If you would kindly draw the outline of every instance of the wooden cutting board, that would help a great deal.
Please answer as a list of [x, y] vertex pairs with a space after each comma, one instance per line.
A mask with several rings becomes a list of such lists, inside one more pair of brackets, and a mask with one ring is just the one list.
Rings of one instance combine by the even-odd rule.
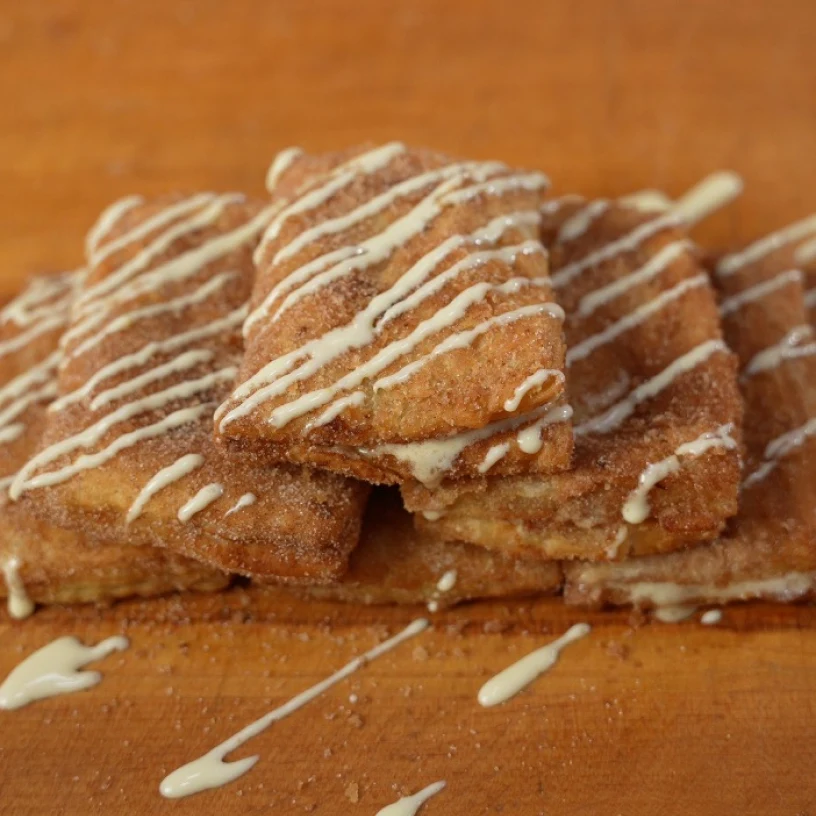
[[[703, 226], [698, 236], [710, 246], [731, 246], [816, 209], [816, 60], [813, 55], [816, 5], [808, 0], [525, 2], [498, 4], [480, 0], [225, 2], [221, 0], [54, 0], [48, 3], [6, 3], [0, 10], [0, 294], [11, 294], [30, 271], [71, 267], [82, 260], [82, 237], [100, 208], [121, 194], [207, 187], [261, 192], [264, 169], [275, 150], [295, 142], [313, 150], [392, 138], [544, 168], [559, 190], [611, 195], [654, 186], [676, 195], [712, 169], [729, 166], [745, 175], [744, 199]], [[433, 617], [435, 627], [352, 677], [242, 749], [262, 756], [254, 770], [235, 784], [182, 801], [165, 802], [156, 789], [163, 775], [320, 679], [421, 613], [417, 610], [344, 608], [237, 590], [223, 597], [126, 603], [111, 609], [44, 610], [23, 624], [0, 622], [0, 677], [30, 651], [65, 633], [93, 642], [120, 630], [131, 638], [132, 648], [99, 664], [106, 677], [96, 689], [0, 714], [0, 814], [372, 814], [402, 793], [444, 778], [449, 787], [426, 805], [425, 814], [583, 815], [742, 814], [803, 816], [816, 813], [816, 609], [757, 606], [728, 609], [720, 626], [642, 624], [625, 613], [582, 615], [553, 601], [471, 605]], [[592, 635], [568, 649], [552, 672], [505, 706], [482, 710], [475, 696], [484, 679], [579, 620], [592, 622]]]

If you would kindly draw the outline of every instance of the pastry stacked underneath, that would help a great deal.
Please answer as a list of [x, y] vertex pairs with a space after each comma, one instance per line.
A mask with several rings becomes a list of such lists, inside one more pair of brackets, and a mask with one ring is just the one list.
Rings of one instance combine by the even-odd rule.
[[796, 223], [714, 262], [688, 237], [690, 225], [737, 192], [733, 177], [719, 177], [677, 203], [655, 193], [596, 200], [549, 196], [547, 177], [494, 162], [463, 161], [396, 143], [313, 157], [293, 148], [278, 155], [268, 173], [269, 200], [210, 193], [119, 200], [102, 214], [87, 238], [84, 270], [36, 280], [0, 313], [0, 470], [2, 489], [0, 556], [11, 613], [22, 618], [35, 604], [98, 601], [184, 589], [218, 590], [237, 580], [350, 602], [447, 604], [478, 598], [563, 593], [567, 603], [651, 606], [718, 603], [757, 597], [786, 601], [808, 596], [816, 580], [816, 348], [811, 326], [816, 312], [816, 217]]

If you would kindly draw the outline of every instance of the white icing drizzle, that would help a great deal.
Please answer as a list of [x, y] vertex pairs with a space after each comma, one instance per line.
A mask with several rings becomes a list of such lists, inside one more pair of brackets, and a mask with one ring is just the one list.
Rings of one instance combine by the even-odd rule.
[[677, 199], [672, 208], [673, 213], [681, 217], [687, 224], [694, 225], [708, 216], [715, 211], [725, 206], [734, 200], [742, 193], [744, 186], [742, 178], [737, 174], [731, 171], [718, 171], [707, 176], [678, 199]]
[[275, 193], [278, 182], [283, 175], [293, 164], [298, 159], [304, 154], [302, 148], [294, 146], [282, 150], [276, 155], [269, 168], [267, 174], [265, 184], [267, 191], [271, 194]]
[[[376, 380], [373, 385], [374, 391], [383, 390], [404, 383], [436, 357], [457, 350], [469, 348], [476, 339], [496, 328], [507, 326], [529, 317], [537, 317], [545, 313], [558, 320], [563, 320], [564, 314], [562, 308], [553, 303], [540, 303], [526, 306], [494, 316], [468, 329], [451, 334], [425, 355], [413, 361], [392, 374]], [[563, 380], [563, 372], [541, 369], [536, 375], [544, 371], [550, 372], [550, 378]], [[533, 382], [526, 389], [532, 388], [537, 383]], [[513, 398], [507, 402], [513, 402]]]
[[[376, 456], [390, 456], [410, 465], [414, 478], [428, 487], [437, 486], [446, 473], [451, 470], [459, 456], [471, 445], [495, 435], [516, 429], [534, 420], [540, 450], [540, 430], [548, 425], [567, 421], [571, 415], [570, 407], [545, 405], [529, 413], [505, 418], [479, 429], [475, 429], [442, 438], [406, 443], [389, 443], [362, 451], [363, 455]], [[529, 442], [522, 447], [521, 434], [519, 434], [519, 447], [524, 453], [531, 452]]]
[[26, 426], [22, 423], [16, 423], [5, 426], [0, 430], [0, 444], [10, 443], [18, 439], [24, 433]]
[[0, 343], [0, 357], [4, 357], [24, 349], [36, 339], [46, 333], [60, 328], [66, 324], [68, 319], [67, 314], [63, 312], [57, 311], [52, 316], [42, 319], [30, 326], [27, 330]]
[[575, 240], [587, 232], [593, 223], [609, 209], [610, 203], [607, 199], [595, 199], [580, 209], [562, 224], [557, 235], [557, 242], [563, 243]]
[[[119, 452], [135, 445], [144, 440], [159, 437], [171, 430], [198, 421], [212, 411], [213, 403], [205, 403], [177, 410], [158, 421], [118, 437], [104, 448], [93, 454], [82, 454], [72, 464], [55, 471], [45, 472], [35, 476], [31, 475], [43, 462], [38, 455], [28, 462], [14, 478], [9, 487], [9, 495], [14, 501], [27, 490], [54, 485], [66, 481], [80, 471], [98, 467], [116, 456]], [[62, 454], [62, 450], [55, 454], [55, 449], [59, 448], [59, 443], [41, 452], [51, 461], [52, 455], [55, 459]]]
[[799, 359], [816, 354], [816, 342], [804, 343], [813, 337], [813, 328], [808, 325], [800, 325], [790, 330], [781, 340], [767, 348], [755, 354], [743, 370], [742, 379], [746, 379], [759, 373], [775, 369], [782, 363], [791, 360]]
[[[406, 273], [387, 290], [373, 298], [365, 309], [349, 323], [310, 341], [300, 348], [271, 362], [235, 390], [234, 397], [242, 402], [219, 420], [222, 429], [232, 421], [247, 414], [263, 402], [285, 392], [293, 383], [307, 379], [327, 364], [349, 350], [369, 345], [382, 330], [386, 323], [408, 310], [415, 308], [463, 270], [471, 268], [470, 261], [480, 256], [479, 248], [488, 240], [498, 240], [507, 229], [528, 224], [532, 220], [529, 213], [515, 213], [509, 216], [500, 216], [470, 236], [453, 236], [418, 260]], [[476, 247], [468, 257], [429, 280], [436, 267], [455, 250], [469, 242], [475, 243]], [[386, 355], [382, 364], [378, 363], [373, 376], [393, 361]], [[388, 349], [389, 355], [393, 350], [393, 344]]]
[[778, 576], [731, 582], [725, 585], [703, 584], [682, 584], [671, 582], [651, 582], [645, 581], [629, 583], [610, 582], [609, 586], [621, 590], [628, 591], [632, 603], [637, 606], [649, 603], [656, 607], [686, 605], [691, 601], [697, 601], [709, 603], [724, 603], [736, 600], [743, 600], [753, 597], [771, 597], [781, 602], [791, 602], [810, 592], [816, 581], [816, 573], [791, 572]]
[[743, 482], [743, 488], [747, 488], [765, 479], [774, 469], [781, 459], [789, 455], [805, 444], [816, 432], [816, 418], [812, 418], [801, 426], [781, 435], [767, 444], [764, 452], [763, 463], [752, 472]]
[[224, 488], [222, 484], [218, 483], [212, 483], [203, 487], [188, 501], [180, 508], [177, 515], [179, 520], [183, 523], [187, 523], [193, 516], [205, 509], [220, 498], [224, 492]]
[[802, 244], [796, 251], [795, 256], [795, 260], [797, 264], [806, 265], [816, 260], [816, 238], [815, 238]]
[[35, 277], [21, 293], [0, 310], [0, 324], [13, 323], [21, 327], [25, 327], [45, 318], [53, 318], [56, 312], [66, 312], [73, 293], [74, 286], [82, 271], [71, 273]]
[[538, 453], [542, 447], [543, 441], [541, 433], [544, 428], [553, 424], [570, 421], [574, 409], [569, 405], [561, 405], [548, 409], [541, 418], [519, 431], [516, 438], [520, 450], [529, 455]]
[[711, 609], [706, 611], [701, 615], [700, 622], [704, 625], [715, 625], [721, 622], [722, 618], [722, 611], [719, 609]]
[[483, 474], [487, 472], [508, 453], [511, 447], [509, 441], [492, 446], [488, 451], [484, 459], [478, 468], [478, 472]]
[[442, 511], [434, 510], [425, 510], [421, 512], [425, 519], [431, 521], [436, 521], [440, 519], [445, 515]]
[[165, 314], [178, 314], [191, 307], [204, 302], [213, 296], [218, 294], [231, 282], [235, 280], [236, 274], [231, 271], [214, 275], [193, 291], [184, 295], [162, 302], [135, 309], [117, 317], [94, 334], [88, 337], [65, 354], [70, 358], [78, 357], [86, 353], [110, 336], [130, 329], [135, 323], [156, 318]]
[[729, 422], [713, 431], [705, 432], [692, 441], [679, 445], [671, 455], [657, 462], [648, 465], [640, 474], [637, 488], [631, 492], [623, 506], [622, 513], [624, 520], [630, 524], [640, 524], [648, 518], [650, 512], [649, 493], [659, 482], [680, 470], [681, 466], [680, 457], [697, 457], [715, 448], [737, 449], [737, 441], [730, 435], [734, 426]]
[[[284, 312], [306, 296], [314, 294], [322, 288], [341, 278], [386, 260], [395, 249], [423, 231], [442, 211], [450, 202], [450, 191], [470, 175], [477, 175], [493, 171], [503, 166], [477, 165], [469, 162], [447, 166], [435, 172], [439, 183], [406, 214], [391, 223], [379, 233], [357, 244], [344, 246], [311, 260], [293, 271], [273, 288], [260, 306], [248, 318], [250, 327], [255, 321], [272, 313], [272, 320], [277, 320]], [[273, 313], [271, 306], [282, 297]], [[473, 185], [465, 190], [480, 186]]]
[[618, 201], [627, 206], [649, 213], [664, 213], [672, 208], [674, 201], [662, 191], [654, 189], [645, 189], [619, 197]]
[[288, 218], [316, 208], [352, 182], [359, 174], [366, 175], [372, 174], [385, 167], [399, 155], [405, 152], [405, 146], [397, 141], [359, 155], [334, 169], [329, 175], [328, 179], [320, 186], [310, 189], [307, 182], [300, 196], [279, 211], [269, 224], [254, 254], [255, 263], [258, 264], [268, 245], [277, 238], [283, 225]]
[[807, 309], [811, 309], [816, 308], [816, 288], [805, 292], [804, 299], [804, 304]]
[[688, 252], [692, 247], [692, 243], [685, 239], [669, 243], [663, 247], [641, 267], [622, 277], [596, 289], [582, 297], [578, 304], [577, 313], [579, 317], [586, 317], [592, 314], [595, 310], [625, 293], [636, 286], [654, 279], [673, 263]]
[[14, 403], [18, 400], [27, 396], [31, 388], [37, 386], [47, 386], [52, 381], [61, 356], [60, 351], [54, 351], [45, 359], [8, 382], [0, 390], [0, 406], [4, 406], [10, 402]]
[[170, 774], [161, 782], [160, 793], [167, 798], [180, 798], [205, 790], [221, 786], [237, 779], [249, 771], [259, 759], [257, 755], [233, 762], [225, 762], [225, 757], [265, 730], [274, 723], [288, 716], [369, 663], [425, 630], [428, 625], [427, 619], [417, 619], [395, 636], [383, 642], [351, 661], [335, 673], [249, 725], [199, 758], [181, 767]]
[[309, 429], [325, 425], [332, 421], [349, 407], [362, 405], [365, 401], [365, 394], [360, 391], [355, 391], [348, 395], [335, 400], [314, 420], [309, 423]]
[[143, 366], [155, 357], [179, 349], [186, 345], [220, 335], [240, 326], [246, 315], [246, 306], [242, 306], [225, 316], [161, 341], [152, 341], [136, 351], [126, 355], [102, 367], [79, 388], [55, 400], [49, 407], [52, 411], [61, 410], [67, 406], [78, 402], [92, 394], [95, 388], [103, 382], [126, 371]]
[[[391, 342], [366, 361], [329, 386], [302, 394], [289, 402], [275, 408], [269, 415], [268, 422], [278, 428], [305, 414], [330, 402], [342, 391], [353, 389], [382, 371], [428, 338], [450, 326], [462, 317], [472, 305], [482, 301], [489, 292], [511, 293], [527, 286], [547, 285], [547, 279], [513, 278], [501, 284], [478, 283], [462, 291], [431, 317], [423, 321], [405, 337]], [[286, 391], [288, 387], [321, 367], [325, 358], [320, 356], [315, 343], [315, 351], [309, 350], [310, 360], [288, 376], [284, 376], [259, 389], [226, 415], [221, 421], [222, 428], [229, 422], [248, 413], [269, 398]], [[334, 331], [321, 338], [323, 354], [332, 358], [338, 354], [338, 346], [325, 343]], [[293, 359], [284, 357], [275, 362], [284, 365]]]
[[782, 272], [767, 280], [761, 282], [723, 300], [720, 306], [720, 313], [724, 317], [736, 312], [747, 304], [760, 300], [781, 289], [788, 285], [801, 283], [803, 279], [802, 271], [795, 269], [791, 269]]
[[677, 605], [675, 606], [665, 606], [655, 609], [653, 616], [656, 620], [665, 623], [678, 623], [686, 620], [696, 613], [697, 607], [690, 605]]
[[631, 252], [638, 248], [648, 238], [663, 230], [678, 226], [681, 222], [679, 218], [671, 213], [653, 219], [638, 226], [630, 232], [618, 239], [609, 243], [585, 256], [581, 259], [566, 265], [557, 271], [552, 277], [552, 284], [556, 289], [563, 288], [589, 268], [598, 265], [626, 252]]
[[229, 509], [225, 515], [227, 517], [245, 508], [253, 505], [256, 503], [257, 499], [256, 495], [250, 491], [241, 496], [233, 507]]
[[454, 568], [445, 572], [441, 577], [437, 583], [437, 589], [440, 593], [449, 592], [455, 586], [457, 578], [457, 572]]
[[34, 701], [90, 688], [101, 681], [101, 673], [80, 671], [86, 664], [103, 659], [116, 651], [123, 651], [129, 647], [129, 640], [122, 636], [111, 637], [92, 647], [85, 646], [75, 637], [65, 635], [34, 652], [13, 670], [0, 687], [0, 709], [11, 710], [20, 708]]
[[114, 202], [103, 211], [86, 236], [86, 251], [89, 255], [94, 252], [103, 238], [121, 219], [126, 213], [143, 203], [144, 199], [136, 195], [123, 198]]
[[132, 504], [127, 514], [126, 523], [130, 524], [141, 515], [144, 508], [151, 499], [155, 495], [166, 487], [180, 480], [204, 465], [204, 457], [199, 454], [187, 454], [178, 459], [170, 465], [159, 470], [144, 486]]
[[531, 390], [546, 382], [551, 379], [556, 379], [563, 384], [565, 378], [563, 372], [553, 369], [545, 368], [541, 368], [529, 376], [516, 388], [512, 397], [505, 401], [503, 408], [509, 413], [515, 412], [519, 407], [523, 398]]
[[717, 267], [717, 274], [724, 277], [735, 273], [748, 264], [758, 261], [767, 255], [787, 245], [803, 239], [816, 232], [816, 213], [806, 218], [777, 231], [753, 243], [742, 251], [728, 255], [721, 260]]
[[499, 195], [520, 190], [535, 191], [546, 189], [550, 184], [548, 177], [540, 172], [509, 175], [460, 188], [446, 196], [446, 203], [455, 204], [460, 204], [472, 199], [481, 195]]
[[88, 263], [93, 266], [97, 265], [113, 254], [177, 219], [192, 212], [213, 201], [215, 197], [211, 192], [196, 195], [164, 208], [157, 213], [138, 224], [132, 229], [107, 242], [100, 248], [95, 248], [88, 252]]
[[443, 790], [446, 785], [446, 781], [438, 781], [410, 796], [400, 798], [397, 802], [388, 805], [378, 811], [376, 816], [415, 816], [426, 801]]
[[[31, 390], [6, 405], [0, 412], [0, 431], [6, 435], [4, 441], [12, 441], [20, 436], [25, 428], [24, 424], [20, 423], [12, 424], [25, 411], [30, 407], [40, 402], [47, 401], [55, 396], [57, 389], [57, 383], [54, 379], [45, 383], [38, 388]], [[12, 431], [13, 427], [19, 430]]]
[[608, 326], [602, 331], [583, 340], [568, 350], [566, 358], [567, 367], [587, 357], [598, 348], [608, 344], [627, 331], [643, 323], [670, 303], [674, 302], [692, 290], [708, 286], [708, 276], [704, 273], [694, 277], [685, 279], [681, 281], [670, 289], [666, 290]]
[[2, 562], [2, 572], [5, 580], [7, 591], [7, 607], [9, 615], [14, 619], [19, 620], [25, 619], [33, 613], [35, 605], [28, 595], [19, 573], [21, 563], [15, 555]]
[[478, 694], [478, 702], [485, 707], [493, 706], [505, 702], [520, 692], [536, 679], [555, 665], [562, 649], [568, 645], [587, 636], [592, 629], [586, 622], [573, 625], [563, 636], [553, 642], [531, 653], [502, 671], [484, 684]]
[[671, 385], [680, 376], [689, 372], [709, 359], [715, 354], [720, 352], [727, 353], [728, 349], [723, 340], [714, 339], [705, 341], [676, 359], [657, 375], [638, 386], [624, 398], [602, 413], [574, 427], [574, 434], [606, 433], [617, 427], [629, 417], [641, 403], [659, 394]]

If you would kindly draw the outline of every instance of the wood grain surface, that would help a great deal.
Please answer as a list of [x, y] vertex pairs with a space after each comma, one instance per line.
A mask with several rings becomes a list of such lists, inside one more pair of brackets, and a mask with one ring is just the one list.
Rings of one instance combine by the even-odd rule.
[[[648, 186], [679, 193], [710, 170], [730, 166], [747, 179], [744, 199], [703, 226], [699, 236], [712, 247], [735, 244], [816, 209], [816, 4], [808, 0], [685, 1], [621, 0], [490, 2], [483, 0], [228, 2], [221, 0], [60, 0], [0, 5], [0, 294], [12, 293], [29, 272], [80, 264], [83, 235], [101, 207], [124, 193], [207, 188], [261, 191], [264, 171], [273, 152], [294, 142], [314, 150], [394, 138], [546, 169], [559, 190], [609, 195]], [[481, 710], [474, 697], [484, 678], [584, 617], [553, 602], [472, 605], [434, 617], [434, 629], [375, 663], [245, 747], [262, 758], [251, 773], [230, 787], [172, 803], [160, 798], [157, 787], [164, 773], [193, 758], [405, 624], [418, 610], [340, 608], [237, 590], [226, 596], [123, 604], [111, 609], [44, 610], [22, 625], [0, 620], [0, 677], [26, 654], [60, 634], [75, 633], [90, 642], [123, 630], [133, 647], [99, 665], [106, 677], [98, 688], [0, 715], [0, 814], [372, 814], [398, 796], [444, 778], [449, 787], [426, 805], [424, 813], [574, 816], [685, 814], [816, 815], [816, 609], [752, 606], [727, 610], [721, 626], [639, 624], [625, 613], [591, 615], [592, 636], [568, 649], [552, 672], [506, 706]]]

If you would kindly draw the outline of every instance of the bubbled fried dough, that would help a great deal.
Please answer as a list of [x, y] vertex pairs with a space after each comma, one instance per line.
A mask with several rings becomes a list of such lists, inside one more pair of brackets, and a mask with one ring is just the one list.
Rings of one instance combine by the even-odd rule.
[[348, 572], [335, 584], [296, 590], [311, 597], [367, 604], [406, 604], [429, 603], [440, 608], [471, 600], [549, 594], [555, 594], [560, 589], [562, 576], [559, 565], [554, 562], [508, 558], [499, 553], [459, 542], [445, 542], [433, 535], [416, 531], [410, 516], [403, 508], [398, 495], [381, 487], [373, 492], [366, 514], [360, 543], [352, 555]]
[[[256, 256], [259, 270], [245, 331], [247, 348], [234, 391], [216, 418], [217, 433], [228, 445], [272, 459], [305, 462], [384, 483], [416, 477], [430, 483], [444, 475], [459, 477], [478, 474], [492, 448], [489, 466], [493, 474], [556, 470], [568, 465], [571, 437], [564, 409], [548, 414], [562, 393], [564, 352], [560, 308], [552, 302], [545, 252], [535, 236], [545, 179], [540, 174], [513, 171], [499, 163], [456, 162], [439, 154], [392, 144], [337, 158], [322, 176], [299, 170], [301, 161], [314, 168], [308, 157], [291, 156], [275, 180], [288, 185], [293, 177], [305, 179], [272, 220]], [[528, 435], [537, 438], [521, 449], [515, 435], [534, 424]]]
[[33, 517], [26, 504], [7, 502], [6, 489], [11, 478], [35, 450], [46, 423], [46, 407], [57, 391], [58, 340], [69, 317], [69, 305], [80, 274], [37, 278], [0, 313], [3, 352], [0, 356], [0, 475], [3, 482], [3, 500], [0, 509], [0, 560], [6, 580], [0, 583], [0, 598], [8, 595], [10, 585], [18, 594], [23, 586], [26, 598], [42, 604], [106, 601], [133, 595], [148, 596], [182, 589], [215, 590], [229, 583], [225, 574], [179, 555], [149, 547], [136, 548], [114, 540], [90, 541], [75, 531], [70, 531]]
[[579, 604], [632, 604], [646, 607], [679, 604], [723, 603], [753, 598], [790, 601], [813, 595], [816, 580], [816, 343], [794, 331], [807, 323], [803, 277], [789, 274], [792, 249], [789, 230], [775, 234], [721, 260], [713, 277], [721, 294], [721, 307], [726, 336], [740, 358], [740, 383], [745, 402], [746, 460], [738, 513], [719, 540], [690, 551], [657, 557], [638, 558], [618, 564], [574, 564], [567, 566], [566, 601]]
[[[530, 556], [600, 560], [672, 550], [715, 537], [736, 509], [741, 409], [735, 374], [735, 360], [723, 341], [715, 299], [707, 278], [679, 221], [671, 215], [649, 215], [610, 201], [585, 202], [572, 197], [547, 204], [543, 209], [542, 236], [550, 249], [553, 285], [566, 314], [568, 396], [574, 411], [576, 441], [572, 468], [564, 473], [444, 484], [434, 491], [415, 484], [402, 486], [407, 508], [420, 514], [417, 524], [440, 535]], [[650, 483], [657, 462], [666, 472]]]
[[341, 574], [358, 535], [366, 488], [331, 474], [311, 472], [290, 465], [271, 468], [249, 455], [230, 461], [212, 439], [212, 414], [232, 384], [242, 352], [241, 328], [253, 279], [252, 252], [274, 209], [236, 195], [204, 194], [148, 201], [127, 199], [112, 206], [100, 219], [88, 242], [88, 274], [73, 306], [71, 324], [63, 339], [58, 398], [52, 406], [41, 449], [15, 479], [10, 492], [48, 520], [102, 538], [125, 537], [128, 542], [159, 545], [227, 571], [304, 582], [331, 580]]

